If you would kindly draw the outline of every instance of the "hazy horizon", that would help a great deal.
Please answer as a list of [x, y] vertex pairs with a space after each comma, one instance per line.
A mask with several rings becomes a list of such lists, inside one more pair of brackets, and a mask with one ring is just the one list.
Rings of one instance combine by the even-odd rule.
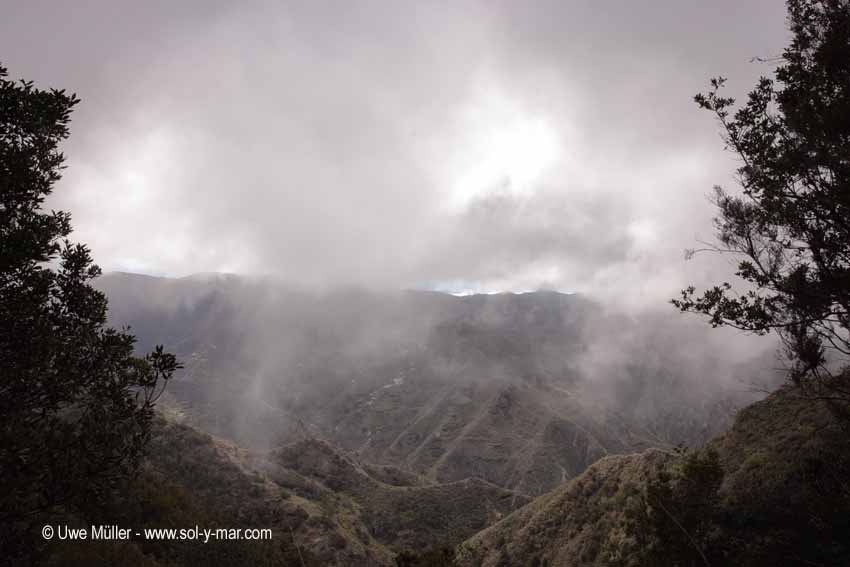
[[713, 209], [706, 197], [716, 183], [735, 191], [734, 158], [724, 151], [714, 119], [691, 101], [715, 74], [728, 75], [731, 95], [742, 95], [773, 66], [750, 59], [778, 54], [786, 42], [783, 5], [774, 2], [720, 3], [539, 2], [529, 6], [509, 2], [417, 3], [366, 2], [342, 7], [319, 3], [258, 1], [232, 6], [225, 3], [12, 2], [16, 16], [0, 22], [0, 52], [11, 76], [75, 92], [83, 99], [73, 116], [66, 174], [48, 205], [72, 212], [76, 240], [88, 244], [103, 270], [180, 276], [201, 272], [265, 274], [306, 287], [356, 286], [393, 289], [427, 287], [510, 291], [545, 288], [588, 293], [629, 306], [660, 305], [689, 283], [703, 284], [728, 276], [728, 260], [704, 255], [686, 264], [682, 252], [712, 238]]

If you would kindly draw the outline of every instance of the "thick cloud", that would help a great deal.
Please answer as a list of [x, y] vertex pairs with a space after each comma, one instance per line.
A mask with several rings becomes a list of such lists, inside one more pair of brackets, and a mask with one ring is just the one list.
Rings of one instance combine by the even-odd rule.
[[705, 197], [714, 183], [733, 185], [734, 159], [722, 151], [715, 122], [690, 101], [712, 75], [726, 74], [739, 96], [771, 68], [748, 60], [780, 52], [786, 41], [783, 6], [777, 1], [670, 2], [282, 2], [19, 2], [7, 3], [0, 21], [0, 58], [12, 74], [75, 91], [84, 99], [75, 116], [67, 173], [52, 205], [73, 212], [77, 238], [90, 244], [99, 263], [105, 268], [177, 275], [205, 271], [267, 273], [307, 287], [340, 284], [397, 287], [461, 285], [485, 289], [524, 289], [544, 286], [619, 297], [632, 304], [665, 299], [686, 283], [728, 273], [728, 265], [718, 260], [684, 263], [681, 250], [710, 235], [712, 210]]

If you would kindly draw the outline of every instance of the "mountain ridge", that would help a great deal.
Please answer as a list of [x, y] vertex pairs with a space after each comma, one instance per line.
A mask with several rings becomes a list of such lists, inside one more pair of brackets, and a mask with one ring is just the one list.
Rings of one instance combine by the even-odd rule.
[[[840, 515], [850, 503], [847, 493], [824, 494], [812, 480], [811, 471], [847, 471], [846, 455], [848, 422], [825, 400], [814, 399], [790, 385], [741, 410], [730, 429], [694, 451], [696, 455], [717, 454], [724, 473], [718, 496], [733, 518], [741, 517], [741, 525], [730, 528], [734, 542], [733, 555], [747, 553], [755, 557], [755, 564], [771, 564], [784, 554], [783, 545], [791, 550], [798, 546], [834, 545], [842, 532], [836, 518], [823, 524], [824, 514]], [[603, 457], [576, 478], [556, 488], [474, 536], [458, 547], [456, 567], [492, 567], [517, 564], [544, 565], [551, 567], [583, 567], [609, 565], [640, 566], [629, 558], [636, 549], [629, 523], [629, 512], [645, 506], [647, 484], [663, 470], [673, 474], [686, 457], [684, 453], [653, 448], [641, 453]], [[802, 530], [802, 543], [789, 536], [788, 529]], [[835, 511], [824, 511], [831, 507], [825, 497], [834, 498]]]
[[[171, 382], [162, 403], [168, 413], [201, 429], [250, 448], [265, 449], [312, 437], [327, 439], [365, 462], [408, 470], [442, 483], [476, 477], [534, 497], [577, 475], [602, 455], [639, 451], [647, 447], [700, 443], [724, 427], [734, 403], [689, 377], [688, 358], [656, 361], [641, 354], [647, 347], [628, 336], [623, 348], [631, 348], [637, 360], [624, 360], [595, 378], [596, 343], [625, 328], [636, 337], [645, 323], [607, 314], [604, 308], [583, 296], [550, 291], [458, 297], [433, 291], [380, 294], [363, 290], [316, 294], [286, 290], [261, 281], [235, 277], [209, 282], [122, 275], [100, 277], [98, 284], [110, 297], [110, 320], [117, 325], [132, 321], [142, 351], [159, 342], [176, 351], [187, 368]], [[631, 390], [615, 404], [611, 393]]]

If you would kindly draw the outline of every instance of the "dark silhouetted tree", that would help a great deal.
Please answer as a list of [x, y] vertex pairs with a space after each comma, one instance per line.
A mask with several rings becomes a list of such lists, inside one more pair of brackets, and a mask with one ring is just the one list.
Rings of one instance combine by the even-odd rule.
[[812, 389], [816, 395], [850, 401], [850, 390], [845, 379], [836, 379], [828, 369], [827, 359], [844, 360], [850, 355], [850, 150], [850, 3], [846, 0], [788, 0], [787, 7], [792, 40], [779, 59], [774, 79], [761, 78], [744, 105], [733, 111], [734, 99], [721, 96], [724, 78], [713, 79], [710, 93], [697, 95], [696, 103], [718, 116], [728, 146], [742, 161], [738, 171], [742, 195], [733, 195], [716, 188], [718, 250], [742, 254], [737, 273], [746, 283], [746, 288], [737, 294], [727, 282], [696, 295], [693, 286], [672, 302], [682, 310], [707, 314], [714, 326], [728, 325], [761, 334], [776, 330], [785, 343], [792, 363], [791, 378], [795, 383]]
[[154, 404], [164, 385], [179, 366], [174, 356], [159, 348], [143, 358], [133, 357], [134, 336], [106, 327], [107, 298], [88, 283], [100, 274], [85, 246], [67, 241], [71, 226], [69, 213], [43, 210], [44, 201], [60, 178], [64, 157], [57, 145], [68, 136], [69, 115], [79, 99], [60, 90], [38, 90], [31, 82], [7, 80], [7, 69], [0, 67], [0, 480], [0, 557], [10, 562], [33, 554], [41, 536], [30, 528], [58, 506], [72, 511], [77, 503], [96, 500], [134, 472], [148, 439]]

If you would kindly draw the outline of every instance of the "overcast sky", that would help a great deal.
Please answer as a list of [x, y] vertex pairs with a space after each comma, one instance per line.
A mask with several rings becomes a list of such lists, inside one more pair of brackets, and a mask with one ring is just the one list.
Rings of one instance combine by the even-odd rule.
[[715, 120], [691, 101], [713, 75], [728, 75], [731, 94], [744, 96], [759, 75], [772, 73], [772, 67], [750, 59], [779, 54], [787, 41], [783, 3], [776, 0], [381, 2], [4, 1], [0, 21], [0, 60], [11, 75], [74, 91], [81, 97], [66, 150], [69, 167], [50, 205], [72, 211], [77, 240], [88, 243], [102, 268], [177, 276], [206, 271], [271, 274], [305, 286], [348, 285], [516, 290], [544, 287], [621, 297], [626, 303], [662, 302], [686, 284], [729, 275], [728, 262], [704, 257], [685, 263], [682, 250], [711, 237], [712, 206], [706, 199], [715, 183], [734, 188], [734, 156], [723, 152]]

